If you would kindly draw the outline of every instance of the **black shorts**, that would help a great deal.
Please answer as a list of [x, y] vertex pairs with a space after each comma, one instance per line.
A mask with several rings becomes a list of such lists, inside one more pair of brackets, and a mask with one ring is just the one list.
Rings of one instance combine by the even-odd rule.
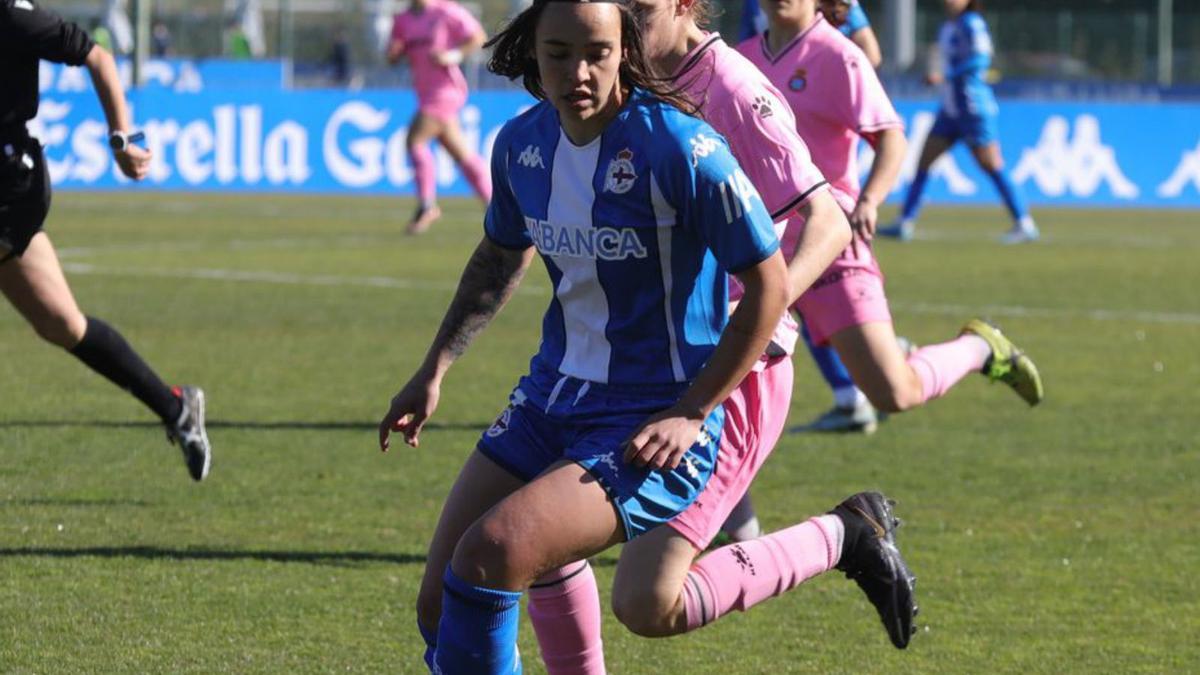
[[49, 209], [51, 198], [51, 186], [41, 145], [36, 140], [26, 137], [0, 141], [0, 262], [23, 254], [32, 239], [41, 229]]

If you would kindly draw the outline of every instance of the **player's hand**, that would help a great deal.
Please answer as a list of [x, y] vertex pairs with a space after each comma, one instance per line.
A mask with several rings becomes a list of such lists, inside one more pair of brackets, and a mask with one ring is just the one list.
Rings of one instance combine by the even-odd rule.
[[124, 175], [135, 180], [141, 180], [146, 177], [153, 156], [150, 151], [130, 143], [124, 150], [118, 151], [114, 150], [113, 154], [119, 168]]
[[379, 441], [381, 451], [385, 452], [389, 449], [391, 432], [403, 433], [405, 443], [414, 448], [419, 446], [419, 434], [424, 424], [436, 409], [440, 395], [440, 382], [418, 373], [391, 400], [390, 407], [379, 426]]
[[924, 80], [926, 84], [933, 86], [938, 86], [944, 83], [944, 76], [940, 73], [933, 72], [925, 75]]
[[865, 241], [871, 241], [875, 234], [878, 221], [878, 212], [877, 207], [871, 199], [863, 195], [856, 204], [854, 209], [849, 215], [849, 222], [856, 233]]
[[445, 67], [458, 65], [462, 63], [464, 56], [463, 52], [458, 49], [450, 49], [445, 51], [435, 52], [432, 55], [433, 59], [440, 65]]
[[702, 430], [704, 417], [697, 411], [688, 412], [676, 407], [672, 407], [650, 417], [624, 444], [624, 461], [639, 467], [646, 467], [657, 470], [677, 468], [687, 451], [696, 443]]

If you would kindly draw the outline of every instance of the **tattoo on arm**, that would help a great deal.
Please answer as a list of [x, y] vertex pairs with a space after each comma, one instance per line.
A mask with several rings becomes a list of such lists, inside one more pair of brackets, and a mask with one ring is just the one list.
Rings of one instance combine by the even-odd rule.
[[484, 329], [512, 295], [522, 279], [531, 259], [530, 253], [504, 249], [486, 240], [479, 245], [466, 265], [455, 296], [444, 318], [434, 342], [434, 351], [448, 354], [452, 360], [462, 355], [478, 333]]

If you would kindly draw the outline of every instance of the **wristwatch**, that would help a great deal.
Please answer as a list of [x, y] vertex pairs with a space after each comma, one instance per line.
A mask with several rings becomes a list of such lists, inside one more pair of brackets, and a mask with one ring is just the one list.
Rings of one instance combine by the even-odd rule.
[[114, 152], [118, 152], [127, 150], [130, 144], [140, 141], [144, 138], [144, 132], [139, 132], [129, 133], [121, 131], [113, 131], [109, 137], [109, 146]]

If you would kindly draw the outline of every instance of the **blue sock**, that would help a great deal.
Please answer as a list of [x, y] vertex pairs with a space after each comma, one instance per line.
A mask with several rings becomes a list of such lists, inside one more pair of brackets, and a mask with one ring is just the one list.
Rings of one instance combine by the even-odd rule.
[[928, 176], [928, 171], [918, 170], [913, 179], [908, 189], [903, 207], [901, 216], [902, 220], [913, 220], [917, 215], [925, 186]]
[[436, 665], [446, 675], [519, 675], [523, 672], [517, 649], [517, 639], [521, 593], [477, 587], [460, 579], [448, 565], [443, 579], [444, 587], [442, 615], [437, 636]]
[[835, 391], [842, 389], [855, 387], [854, 382], [834, 348], [828, 345], [821, 347], [815, 346], [806, 325], [801, 322], [801, 333], [813, 359], [823, 377], [831, 389]]
[[434, 659], [437, 643], [437, 634], [436, 630], [431, 631], [425, 628], [418, 619], [417, 625], [420, 633], [427, 647], [424, 654], [424, 660], [432, 672], [434, 663]]
[[1028, 215], [1028, 211], [1021, 195], [1006, 169], [1002, 169], [998, 171], [987, 171], [988, 174], [1009, 211], [1014, 221], [1019, 221]]

